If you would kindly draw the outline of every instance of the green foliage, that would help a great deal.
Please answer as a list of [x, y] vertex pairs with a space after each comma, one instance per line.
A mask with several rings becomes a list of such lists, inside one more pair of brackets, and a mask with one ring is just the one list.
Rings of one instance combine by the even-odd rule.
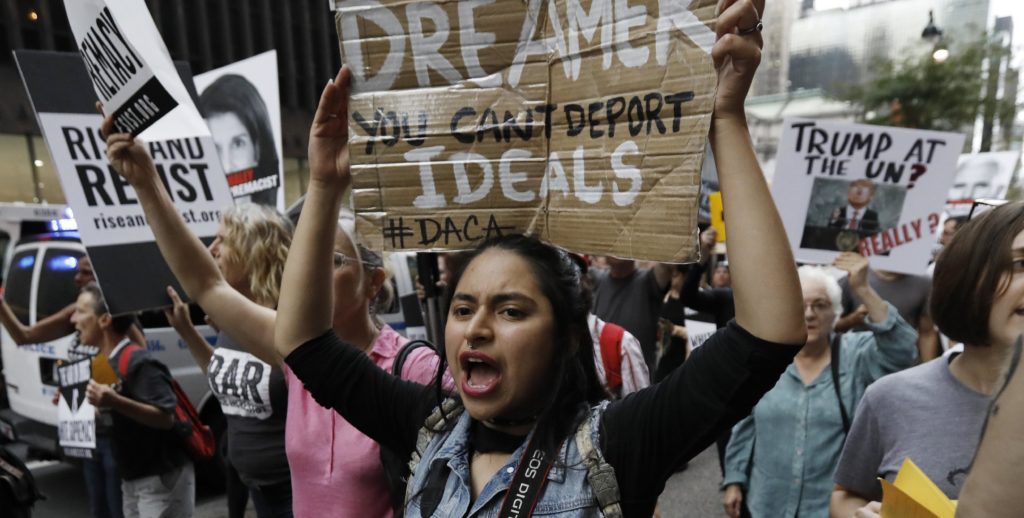
[[991, 58], [1010, 59], [1011, 50], [991, 42], [985, 37], [966, 45], [951, 45], [949, 57], [944, 63], [936, 63], [930, 53], [908, 57], [899, 62], [887, 60], [876, 62], [872, 68], [873, 79], [865, 84], [848, 87], [842, 97], [861, 107], [866, 123], [948, 131], [968, 131], [979, 114], [992, 114], [997, 120], [1012, 122], [1016, 114], [1016, 92], [1001, 99], [984, 94], [988, 85], [984, 75], [983, 62]]

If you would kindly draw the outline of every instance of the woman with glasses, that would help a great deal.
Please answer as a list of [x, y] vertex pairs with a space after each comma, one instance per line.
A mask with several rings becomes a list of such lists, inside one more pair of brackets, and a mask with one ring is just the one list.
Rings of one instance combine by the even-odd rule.
[[867, 282], [868, 261], [858, 254], [847, 252], [837, 256], [834, 266], [847, 272], [851, 289], [863, 300], [868, 312], [866, 323], [870, 331], [835, 335], [833, 328], [842, 311], [840, 288], [836, 280], [819, 267], [803, 266], [798, 270], [803, 296], [807, 342], [775, 386], [756, 405], [751, 415], [736, 425], [726, 451], [723, 505], [731, 518], [739, 517], [745, 504], [753, 517], [823, 517], [828, 515], [832, 476], [854, 411], [867, 386], [882, 376], [910, 367], [915, 363], [917, 334], [888, 302], [884, 301]]
[[[391, 497], [378, 445], [332, 410], [319, 406], [283, 362], [274, 347], [275, 307], [253, 299], [254, 292], [272, 286], [276, 294], [285, 260], [285, 251], [279, 247], [272, 252], [275, 274], [253, 285], [244, 266], [267, 252], [264, 248], [269, 237], [252, 218], [243, 218], [242, 226], [249, 239], [230, 240], [230, 232], [221, 233], [208, 252], [187, 227], [170, 199], [145, 148], [128, 134], [112, 134], [112, 120], [108, 118], [103, 125], [110, 163], [134, 188], [165, 259], [187, 294], [199, 304], [225, 336], [282, 378], [288, 404], [273, 408], [275, 413], [287, 413], [283, 429], [278, 428], [276, 440], [286, 451], [291, 483], [286, 492], [279, 484], [253, 491], [254, 502], [264, 497], [277, 497], [271, 516], [392, 516]], [[396, 356], [407, 340], [374, 317], [376, 309], [390, 305], [387, 275], [380, 257], [357, 245], [350, 236], [351, 228], [340, 221], [333, 230], [333, 270], [330, 281], [335, 303], [317, 309], [329, 312], [333, 331], [360, 350], [380, 368], [390, 373]], [[404, 361], [401, 378], [427, 385], [433, 379], [439, 363], [436, 354], [428, 348], [416, 348]], [[244, 369], [210, 363], [211, 385], [216, 387], [230, 371], [243, 375]], [[254, 457], [272, 457], [284, 462], [281, 449], [253, 454]], [[220, 258], [232, 247], [240, 261], [225, 261]], [[229, 440], [230, 449], [237, 446], [234, 438]], [[175, 313], [186, 312], [179, 303]], [[233, 390], [229, 396], [236, 397], [239, 391]]]

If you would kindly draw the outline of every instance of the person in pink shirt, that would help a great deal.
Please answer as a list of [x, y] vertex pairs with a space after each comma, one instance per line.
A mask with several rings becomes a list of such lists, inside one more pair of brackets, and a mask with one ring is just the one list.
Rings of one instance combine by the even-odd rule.
[[[112, 120], [108, 117], [103, 126], [109, 162], [133, 186], [165, 260], [190, 298], [200, 305], [218, 327], [260, 360], [284, 369], [288, 393], [285, 444], [291, 472], [293, 511], [295, 517], [346, 516], [392, 516], [391, 500], [378, 445], [330, 409], [319, 406], [283, 362], [274, 347], [275, 310], [255, 303], [240, 290], [239, 271], [215, 259], [190, 231], [168, 195], [144, 146], [128, 134], [112, 134]], [[335, 304], [319, 309], [331, 313], [334, 332], [348, 343], [365, 351], [378, 366], [389, 371], [399, 350], [406, 340], [374, 317], [374, 309], [386, 299], [387, 276], [380, 258], [355, 244], [341, 224], [335, 231], [332, 284]], [[408, 356], [402, 370], [402, 378], [429, 384], [439, 368], [437, 354], [426, 348], [418, 348]]]

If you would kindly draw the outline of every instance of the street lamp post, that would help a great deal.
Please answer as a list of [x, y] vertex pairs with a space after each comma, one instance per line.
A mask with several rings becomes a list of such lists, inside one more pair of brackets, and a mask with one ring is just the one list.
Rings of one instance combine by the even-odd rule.
[[933, 46], [932, 58], [935, 63], [940, 64], [944, 63], [949, 58], [949, 51], [946, 47], [943, 41], [943, 32], [934, 22], [934, 15], [932, 10], [929, 10], [929, 20], [926, 26], [921, 33], [921, 38]]

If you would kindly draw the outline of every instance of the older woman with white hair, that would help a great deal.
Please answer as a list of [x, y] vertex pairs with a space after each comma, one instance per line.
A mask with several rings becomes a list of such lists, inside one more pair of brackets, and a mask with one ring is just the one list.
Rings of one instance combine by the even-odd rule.
[[723, 505], [729, 517], [738, 518], [745, 502], [753, 517], [828, 517], [832, 475], [855, 409], [867, 386], [882, 376], [913, 366], [916, 361], [916, 333], [889, 303], [880, 298], [866, 281], [868, 261], [858, 254], [846, 252], [838, 256], [833, 265], [848, 273], [850, 286], [864, 303], [868, 311], [867, 324], [870, 331], [838, 335], [832, 330], [841, 312], [841, 291], [837, 281], [820, 267], [804, 266], [798, 270], [803, 294], [807, 342], [773, 389], [766, 394], [755, 407], [751, 415], [736, 425], [726, 452]]

